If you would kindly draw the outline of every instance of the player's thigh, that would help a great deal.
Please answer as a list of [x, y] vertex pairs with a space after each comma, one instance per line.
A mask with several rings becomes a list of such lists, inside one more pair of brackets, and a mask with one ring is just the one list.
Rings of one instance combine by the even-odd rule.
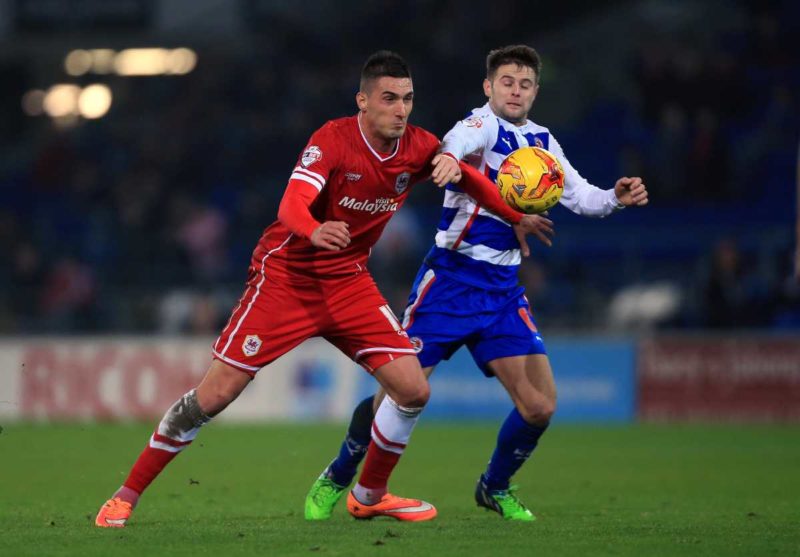
[[490, 362], [489, 367], [507, 391], [515, 405], [526, 420], [530, 422], [547, 422], [555, 411], [556, 397], [556, 389], [551, 367], [547, 356], [543, 354], [529, 354], [499, 358]]
[[428, 400], [430, 391], [426, 377], [415, 355], [405, 355], [387, 362], [374, 370], [373, 375], [387, 394], [401, 406], [414, 407], [424, 406]]
[[474, 360], [484, 374], [488, 376], [495, 375], [490, 368], [489, 363], [499, 359], [537, 354], [546, 354], [546, 349], [542, 338], [539, 334], [529, 309], [525, 296], [513, 293], [497, 299], [495, 303], [496, 309], [484, 319], [481, 329], [467, 341], [467, 346]]
[[257, 274], [249, 280], [246, 290], [214, 345], [212, 351], [214, 358], [253, 376], [262, 368], [304, 341], [318, 334], [326, 318], [324, 311], [314, 312], [308, 308], [324, 307], [324, 300], [317, 288], [297, 288], [283, 281]]
[[330, 317], [330, 324], [324, 331], [324, 337], [344, 353], [371, 373], [380, 367], [404, 356], [416, 354], [416, 349], [411, 343], [407, 334], [370, 276], [365, 273], [358, 277], [354, 277], [327, 295], [326, 302]]
[[206, 374], [196, 389], [197, 401], [204, 413], [210, 416], [214, 416], [220, 412], [241, 393], [252, 380], [252, 376], [218, 359], [213, 359]]

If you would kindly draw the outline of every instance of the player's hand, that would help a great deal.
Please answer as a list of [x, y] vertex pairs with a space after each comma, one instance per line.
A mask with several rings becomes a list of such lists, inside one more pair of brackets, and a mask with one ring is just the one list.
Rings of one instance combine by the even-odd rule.
[[435, 156], [432, 160], [434, 168], [431, 175], [432, 180], [438, 187], [442, 187], [449, 183], [458, 183], [461, 178], [461, 170], [458, 161], [451, 156], [446, 154], [440, 153]]
[[549, 247], [553, 245], [550, 237], [555, 235], [553, 227], [554, 223], [543, 215], [524, 215], [519, 223], [513, 226], [514, 231], [520, 246], [523, 257], [527, 257], [531, 254], [526, 239], [527, 234], [532, 234], [538, 238], [541, 242]]
[[616, 183], [614, 187], [614, 191], [619, 203], [625, 206], [642, 206], [648, 204], [648, 195], [646, 187], [641, 178], [637, 177], [622, 177]]
[[310, 242], [316, 247], [333, 251], [338, 251], [348, 246], [351, 240], [349, 230], [349, 226], [346, 222], [340, 221], [326, 221], [313, 231], [310, 238]]

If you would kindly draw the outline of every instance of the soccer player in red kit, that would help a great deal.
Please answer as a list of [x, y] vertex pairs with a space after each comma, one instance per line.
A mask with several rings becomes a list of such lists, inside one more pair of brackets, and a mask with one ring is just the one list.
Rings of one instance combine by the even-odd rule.
[[492, 183], [471, 167], [460, 166], [443, 172], [437, 162], [446, 154], [437, 154], [439, 140], [423, 129], [406, 124], [414, 102], [410, 71], [401, 57], [385, 50], [373, 54], [362, 69], [357, 115], [330, 121], [313, 134], [291, 175], [278, 212], [278, 220], [267, 228], [254, 251], [243, 296], [213, 347], [213, 361], [199, 385], [184, 395], [167, 411], [121, 487], [101, 508], [94, 523], [102, 527], [123, 527], [144, 490], [177, 453], [190, 445], [201, 427], [231, 403], [263, 367], [311, 337], [324, 337], [374, 376], [388, 394], [375, 414], [372, 435], [361, 477], [348, 496], [348, 511], [357, 518], [388, 516], [407, 521], [430, 520], [437, 510], [428, 502], [398, 497], [387, 492], [388, 478], [402, 454], [421, 411], [429, 398], [429, 387], [407, 335], [383, 298], [366, 268], [369, 253], [392, 214], [401, 207], [412, 185], [431, 176], [439, 186], [459, 177], [461, 186], [481, 203], [519, 227], [521, 233], [541, 231], [541, 220], [514, 212], [504, 204]]

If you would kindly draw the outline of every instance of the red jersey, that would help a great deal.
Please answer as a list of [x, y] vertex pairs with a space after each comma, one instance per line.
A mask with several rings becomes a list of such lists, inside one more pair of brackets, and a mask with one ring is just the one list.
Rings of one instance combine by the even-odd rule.
[[261, 261], [268, 255], [271, 272], [275, 271], [317, 277], [345, 276], [364, 271], [371, 250], [391, 217], [404, 203], [412, 186], [430, 176], [432, 159], [437, 153], [439, 141], [433, 134], [409, 124], [392, 153], [378, 153], [370, 146], [361, 130], [357, 115], [329, 121], [312, 135], [291, 176], [287, 188], [298, 187], [297, 181], [314, 186], [320, 192], [309, 208], [312, 217], [320, 223], [327, 221], [343, 221], [348, 223], [351, 242], [346, 248], [336, 251], [317, 248], [308, 239], [296, 235], [280, 221], [276, 221], [265, 230], [253, 255], [255, 261]]

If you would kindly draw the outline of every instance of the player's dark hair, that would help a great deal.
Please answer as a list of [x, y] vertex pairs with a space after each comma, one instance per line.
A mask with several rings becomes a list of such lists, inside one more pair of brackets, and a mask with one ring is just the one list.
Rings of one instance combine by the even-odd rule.
[[487, 78], [491, 81], [494, 77], [497, 70], [500, 66], [508, 64], [517, 64], [518, 66], [529, 67], [533, 69], [535, 73], [537, 82], [538, 82], [542, 65], [541, 58], [535, 49], [526, 45], [510, 45], [490, 51], [486, 60]]
[[361, 72], [360, 85], [361, 90], [364, 91], [370, 82], [381, 77], [410, 78], [411, 74], [408, 66], [404, 59], [396, 53], [388, 50], [380, 50], [369, 56], [364, 65]]

